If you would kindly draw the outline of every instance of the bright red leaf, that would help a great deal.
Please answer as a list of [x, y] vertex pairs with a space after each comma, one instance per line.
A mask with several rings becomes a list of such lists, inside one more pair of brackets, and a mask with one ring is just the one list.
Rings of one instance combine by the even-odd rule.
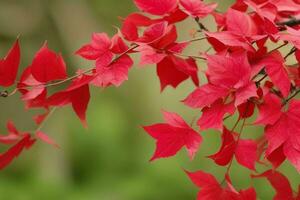
[[0, 59], [0, 86], [7, 87], [8, 87], [14, 84], [17, 74], [20, 62], [20, 52], [19, 41], [17, 40], [7, 54], [4, 59]]
[[273, 199], [276, 200], [284, 200], [282, 199], [289, 200], [293, 200], [293, 191], [290, 184], [288, 180], [284, 175], [277, 171], [275, 171], [269, 170], [259, 175], [252, 176], [255, 178], [259, 178], [263, 177], [267, 178], [275, 190], [276, 192], [276, 194]]
[[9, 145], [12, 144], [16, 143], [20, 138], [23, 134], [18, 131], [15, 126], [13, 122], [12, 121], [8, 121], [6, 126], [7, 128], [8, 134], [4, 135], [0, 135], [0, 143]]
[[19, 155], [25, 148], [28, 149], [34, 144], [35, 141], [36, 140], [31, 138], [30, 134], [25, 134], [23, 138], [17, 143], [8, 149], [7, 151], [0, 155], [0, 169], [3, 169], [12, 162], [14, 158], [18, 157]]
[[89, 85], [88, 85], [94, 78], [93, 76], [83, 75], [82, 76], [74, 80], [66, 90], [56, 93], [49, 97], [47, 100], [48, 105], [53, 106], [64, 106], [68, 104], [72, 104], [73, 109], [85, 127], [87, 127], [86, 118], [86, 112], [87, 108], [90, 98]]
[[267, 157], [269, 155], [283, 144], [283, 150], [284, 154], [287, 158], [295, 167], [299, 172], [300, 168], [300, 127], [298, 126], [300, 122], [300, 101], [295, 100], [290, 103], [287, 111], [281, 114], [280, 118], [272, 125], [267, 125], [265, 131], [266, 137], [268, 141], [268, 148], [266, 152]]
[[205, 17], [213, 12], [217, 6], [217, 4], [215, 3], [209, 4], [205, 4], [203, 1], [199, 0], [180, 0], [179, 2], [183, 7], [186, 13], [194, 17], [204, 18]]
[[236, 133], [230, 131], [225, 127], [224, 126], [222, 137], [222, 145], [220, 149], [216, 154], [210, 156], [208, 157], [214, 160], [216, 164], [223, 166], [227, 165], [233, 158], [234, 155], [239, 164], [251, 170], [255, 170], [255, 163], [257, 159], [257, 145], [255, 141], [251, 140], [239, 139], [240, 140], [235, 139], [235, 137]]
[[233, 187], [231, 182], [228, 176], [226, 177], [226, 181], [227, 185], [225, 187], [221, 186], [214, 176], [213, 175], [199, 170], [199, 171], [194, 172], [190, 172], [186, 171], [187, 174], [191, 180], [196, 186], [200, 188], [200, 190], [197, 196], [197, 200], [255, 200], [256, 198], [256, 194], [253, 187], [246, 190], [242, 190], [239, 192]]
[[225, 114], [227, 113], [231, 115], [234, 113], [235, 109], [233, 103], [225, 104], [221, 101], [217, 101], [217, 102], [211, 105], [211, 107], [204, 108], [202, 111], [203, 113], [201, 117], [198, 121], [197, 123], [202, 131], [203, 130], [210, 128], [214, 128], [220, 130], [222, 130], [223, 126], [223, 119]]
[[186, 79], [191, 78], [196, 86], [197, 84], [198, 86], [199, 82], [197, 73], [198, 69], [197, 66], [193, 59], [184, 59], [174, 56], [166, 56], [162, 61], [157, 64], [157, 74], [160, 80], [161, 86], [161, 91], [163, 91], [165, 87], [169, 85], [175, 88]]
[[193, 159], [202, 141], [202, 137], [187, 124], [180, 116], [175, 113], [171, 113], [165, 111], [163, 112], [166, 123], [156, 124], [149, 126], [145, 126], [144, 129], [149, 135], [156, 139], [156, 149], [154, 154], [151, 159], [151, 161], [159, 158], [163, 158], [173, 156], [182, 148], [185, 146], [188, 152], [190, 158]]
[[67, 77], [66, 72], [66, 66], [64, 61], [61, 55], [54, 52], [49, 49], [48, 48], [47, 43], [45, 43], [41, 49], [37, 52], [32, 62], [31, 67], [31, 72], [34, 78], [38, 81], [43, 83], [51, 81], [60, 79], [64, 79]]
[[128, 73], [130, 68], [132, 67], [133, 63], [132, 59], [127, 55], [123, 55], [116, 60], [112, 62], [105, 62], [97, 63], [95, 77], [93, 81], [92, 82], [93, 85], [101, 87], [107, 87], [111, 85], [118, 86], [119, 86], [125, 81], [128, 79]]
[[154, 15], [164, 15], [169, 13], [174, 10], [177, 6], [177, 0], [163, 0], [165, 1], [157, 0], [134, 0], [134, 2], [138, 8], [142, 11], [147, 12]]

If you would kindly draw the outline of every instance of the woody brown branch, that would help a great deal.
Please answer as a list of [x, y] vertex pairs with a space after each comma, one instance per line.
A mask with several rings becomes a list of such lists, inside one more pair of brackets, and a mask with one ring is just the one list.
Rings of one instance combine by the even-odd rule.
[[282, 22], [278, 22], [275, 24], [279, 25], [284, 26], [284, 25], [292, 27], [293, 26], [300, 25], [300, 19], [293, 18], [287, 21]]

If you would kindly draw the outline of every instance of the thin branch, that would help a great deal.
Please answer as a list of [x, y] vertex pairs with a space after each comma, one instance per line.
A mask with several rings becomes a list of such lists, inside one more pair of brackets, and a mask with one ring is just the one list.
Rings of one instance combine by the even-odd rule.
[[283, 105], [285, 105], [292, 99], [300, 93], [300, 89], [299, 89], [295, 91], [295, 93], [283, 101]]
[[284, 58], [285, 61], [290, 55], [291, 55], [297, 51], [295, 50], [297, 50], [294, 46]]
[[287, 45], [289, 43], [284, 42], [286, 43], [284, 43], [281, 45], [277, 47], [269, 52], [267, 53], [269, 54]]
[[300, 25], [300, 19], [293, 18], [287, 21], [282, 22], [278, 22], [275, 24], [279, 25], [284, 26], [284, 25], [292, 27], [293, 26]]
[[[92, 72], [94, 69], [94, 67], [86, 70], [79, 74], [76, 74], [72, 76], [62, 80], [56, 82], [45, 84], [40, 84], [29, 86], [25, 86], [16, 88], [10, 93], [7, 91], [0, 92], [0, 97], [8, 97], [13, 95], [20, 89], [24, 89], [40, 87], [45, 87], [56, 86], [72, 80], [84, 74], [86, 74]], [[117, 57], [111, 61], [111, 64], [115, 62], [121, 57], [131, 51], [135, 49], [140, 46], [137, 44], [133, 44], [132, 47], [131, 47]], [[204, 40], [208, 38], [206, 37], [197, 37], [199, 38], [195, 38], [185, 41], [181, 41], [184, 42], [194, 42]], [[205, 58], [198, 56], [189, 56], [197, 59], [205, 59]], [[188, 55], [181, 55], [183, 56], [187, 56]]]
[[193, 55], [189, 55], [177, 53], [174, 53], [175, 55], [183, 57], [188, 57], [196, 59], [204, 60], [208, 60], [204, 57]]
[[256, 80], [256, 84], [260, 84], [264, 79], [268, 77], [268, 75], [266, 73], [264, 76], [257, 81]]
[[199, 27], [200, 31], [204, 31], [202, 30], [208, 31], [208, 30], [200, 21], [199, 17], [196, 17], [195, 20]]
[[207, 39], [207, 37], [196, 37], [198, 38], [189, 39], [191, 40], [181, 41], [184, 42], [192, 42], [201, 41]]
[[39, 125], [34, 132], [35, 133], [41, 130], [47, 121], [51, 116], [56, 111], [57, 107], [56, 107], [52, 108], [52, 109], [46, 116], [42, 123], [39, 124]]

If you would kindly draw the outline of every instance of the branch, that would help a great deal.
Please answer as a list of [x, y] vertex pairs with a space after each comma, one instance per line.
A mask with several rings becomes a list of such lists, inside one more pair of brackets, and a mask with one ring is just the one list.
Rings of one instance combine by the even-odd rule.
[[200, 21], [199, 17], [196, 17], [195, 20], [198, 25], [200, 29], [201, 32], [203, 30], [208, 31], [208, 30]]
[[[46, 84], [40, 84], [29, 86], [20, 87], [16, 88], [11, 92], [5, 91], [0, 92], [0, 97], [8, 97], [13, 95], [20, 89], [24, 89], [40, 87], [45, 87], [56, 86], [72, 80], [84, 74], [86, 74], [92, 72], [94, 69], [94, 67], [86, 70], [79, 74], [76, 74], [65, 79], [50, 83]], [[131, 51], [135, 49], [140, 46], [137, 44], [131, 44], [133, 45], [124, 52], [111, 61], [111, 64], [115, 62], [121, 57]], [[197, 37], [199, 38], [195, 38], [182, 42], [192, 42], [201, 41], [207, 39], [207, 37]], [[204, 59], [203, 57], [197, 56], [190, 56], [197, 59]], [[186, 55], [181, 55], [184, 56]]]
[[292, 99], [300, 93], [300, 89], [299, 89], [295, 91], [295, 93], [286, 99], [284, 100], [282, 105], [285, 105]]
[[300, 19], [293, 18], [287, 21], [282, 22], [278, 22], [275, 24], [283, 26], [285, 25], [290, 27], [298, 25], [300, 25]]

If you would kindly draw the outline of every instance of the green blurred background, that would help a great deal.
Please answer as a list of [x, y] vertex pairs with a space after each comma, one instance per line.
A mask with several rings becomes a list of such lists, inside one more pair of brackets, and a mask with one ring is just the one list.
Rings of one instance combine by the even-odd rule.
[[[217, 151], [220, 143], [220, 133], [213, 131], [203, 132], [204, 142], [194, 161], [189, 161], [184, 150], [173, 158], [160, 160], [152, 163], [147, 162], [155, 149], [154, 141], [139, 127], [161, 121], [161, 109], [178, 112], [189, 122], [199, 116], [199, 111], [194, 111], [184, 106], [180, 102], [194, 87], [189, 80], [179, 86], [177, 90], [168, 88], [161, 95], [159, 91], [160, 86], [153, 65], [139, 70], [136, 66], [129, 74], [129, 80], [119, 88], [110, 88], [103, 90], [96, 88], [92, 88], [92, 97], [87, 114], [89, 126], [88, 130], [84, 129], [70, 107], [58, 109], [42, 129], [58, 142], [62, 149], [56, 149], [51, 146], [39, 143], [30, 150], [24, 153], [6, 169], [0, 172], [0, 200], [34, 200], [38, 199], [49, 200], [55, 199], [74, 200], [163, 200], [167, 199], [180, 200], [196, 199], [197, 189], [187, 178], [182, 169], [195, 170], [201, 169], [216, 174], [221, 181], [225, 169], [216, 167], [212, 161], [203, 157]], [[28, 66], [35, 53], [47, 39], [50, 48], [62, 53], [68, 65], [69, 74], [73, 73], [78, 68], [88, 67], [92, 64], [74, 56], [74, 52], [83, 44], [88, 42], [92, 32], [106, 32], [112, 35], [116, 32], [115, 26], [120, 26], [118, 16], [125, 16], [136, 9], [131, 0], [0, 0], [0, 52], [1, 58], [15, 39], [20, 34], [22, 53], [22, 68]], [[0, 117], [1, 133], [5, 133], [5, 124], [7, 119], [13, 119], [20, 130], [33, 130], [35, 126], [31, 119], [33, 111], [27, 112], [16, 96], [1, 100], [1, 113]], [[273, 189], [262, 179], [251, 181], [248, 176], [251, 172], [234, 164], [232, 170], [232, 179], [238, 189], [245, 188], [254, 183], [261, 199], [270, 199], [274, 193]], [[180, 40], [189, 39], [189, 30], [197, 27], [192, 20], [179, 24], [181, 36]], [[280, 169], [291, 178], [294, 188], [299, 177], [294, 168], [285, 163]], [[261, 134], [262, 129], [248, 127], [244, 134], [245, 137], [254, 138]], [[195, 53], [200, 50], [204, 50], [209, 47], [204, 43], [197, 43], [189, 50]], [[227, 8], [233, 1], [218, 1], [221, 11]], [[213, 24], [212, 17], [203, 22], [209, 26]], [[204, 64], [199, 62], [200, 69], [204, 69]], [[228, 126], [231, 127], [233, 121], [228, 120]], [[259, 166], [257, 171], [261, 172], [263, 168]]]

